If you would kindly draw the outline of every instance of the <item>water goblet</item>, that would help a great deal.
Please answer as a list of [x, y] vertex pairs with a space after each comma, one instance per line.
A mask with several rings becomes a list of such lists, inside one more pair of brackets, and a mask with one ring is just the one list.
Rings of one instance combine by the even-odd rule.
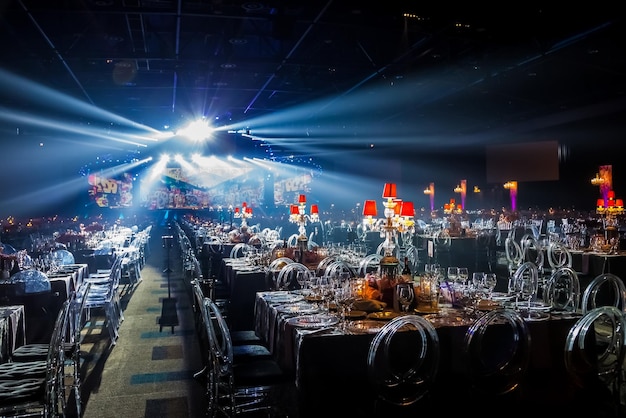
[[310, 283], [311, 277], [311, 272], [307, 270], [302, 270], [297, 272], [296, 276], [297, 284], [298, 282], [300, 288], [303, 292], [304, 293], [308, 293], [308, 287]]
[[457, 280], [462, 286], [466, 286], [469, 278], [469, 271], [467, 267], [459, 267], [458, 270], [457, 275]]
[[412, 283], [401, 283], [396, 286], [397, 298], [399, 304], [403, 312], [408, 312], [409, 307], [413, 301], [414, 297], [414, 292]]
[[497, 277], [495, 273], [486, 273], [484, 276], [484, 285], [487, 292], [488, 298], [488, 299], [492, 299], [493, 292], [497, 284]]
[[448, 283], [453, 284], [455, 284], [458, 278], [458, 267], [454, 266], [449, 266], [447, 269], [447, 279]]

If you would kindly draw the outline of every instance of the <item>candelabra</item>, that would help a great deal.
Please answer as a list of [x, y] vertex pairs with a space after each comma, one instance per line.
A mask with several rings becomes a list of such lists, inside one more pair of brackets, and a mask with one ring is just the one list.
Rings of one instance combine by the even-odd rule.
[[451, 198], [449, 202], [444, 204], [443, 210], [444, 214], [449, 215], [457, 214], [461, 214], [463, 209], [462, 206], [461, 206], [456, 203], [456, 199], [452, 198]]
[[435, 187], [433, 182], [431, 182], [428, 187], [424, 190], [424, 194], [429, 195], [430, 197], [430, 209], [431, 213], [434, 212], [434, 203]]
[[398, 265], [399, 262], [395, 254], [397, 237], [397, 233], [410, 235], [411, 237], [414, 232], [414, 218], [415, 212], [413, 202], [407, 201], [403, 201], [397, 198], [396, 183], [386, 183], [383, 190], [384, 218], [376, 219], [377, 215], [376, 200], [365, 200], [363, 208], [363, 225], [366, 230], [379, 231], [384, 240], [383, 245], [383, 258], [380, 265]]
[[460, 181], [462, 182], [454, 188], [454, 192], [461, 195], [461, 202], [460, 209], [462, 210], [466, 208], [465, 204], [467, 189], [467, 182], [465, 179]]
[[246, 202], [243, 202], [242, 205], [241, 210], [239, 207], [235, 207], [234, 212], [234, 218], [239, 219], [241, 219], [241, 227], [246, 227], [247, 225], [247, 219], [251, 218], [252, 216], [252, 207], [248, 206]]
[[603, 198], [597, 199], [596, 214], [606, 215], [608, 217], [613, 217], [617, 215], [623, 215], [625, 211], [624, 206], [623, 199], [616, 199], [614, 191], [610, 190], [607, 195], [607, 202], [605, 205], [605, 201]]
[[298, 198], [298, 204], [292, 204], [290, 207], [290, 214], [289, 221], [298, 225], [298, 235], [297, 242], [299, 258], [298, 262], [302, 262], [302, 258], [307, 248], [307, 243], [308, 239], [306, 229], [307, 222], [320, 222], [318, 204], [311, 204], [310, 214], [306, 214], [306, 197], [304, 194], [300, 194]]

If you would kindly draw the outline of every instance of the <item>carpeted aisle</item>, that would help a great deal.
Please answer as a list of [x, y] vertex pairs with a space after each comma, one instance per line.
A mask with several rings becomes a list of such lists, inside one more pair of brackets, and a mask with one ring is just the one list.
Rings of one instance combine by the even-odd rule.
[[[128, 418], [148, 417], [152, 418], [205, 417], [205, 388], [192, 377], [202, 367], [194, 328], [193, 315], [187, 284], [183, 281], [183, 272], [178, 244], [175, 240], [170, 251], [170, 291], [168, 295], [167, 251], [164, 247], [162, 237], [172, 235], [176, 239], [168, 225], [162, 221], [151, 228], [150, 253], [141, 272], [141, 282], [132, 288], [125, 284], [120, 287], [125, 319], [120, 328], [117, 344], [112, 347], [100, 317], [93, 317], [84, 330], [84, 340], [82, 345], [84, 378], [82, 390], [84, 417], [89, 418], [123, 417]], [[160, 320], [162, 313], [163, 299], [176, 298], [176, 326], [166, 317], [163, 326]]]

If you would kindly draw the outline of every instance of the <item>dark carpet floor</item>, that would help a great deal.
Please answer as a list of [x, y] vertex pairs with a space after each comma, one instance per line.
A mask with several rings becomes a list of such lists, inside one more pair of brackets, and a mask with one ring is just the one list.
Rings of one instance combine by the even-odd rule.
[[[83, 416], [87, 418], [116, 417], [132, 418], [147, 417], [154, 418], [205, 417], [205, 387], [193, 379], [193, 374], [202, 368], [194, 325], [190, 293], [185, 279], [179, 250], [176, 243], [169, 250], [163, 247], [162, 236], [174, 234], [167, 224], [155, 225], [153, 225], [146, 263], [141, 272], [141, 280], [135, 287], [123, 283], [120, 288], [125, 319], [121, 325], [117, 342], [113, 346], [104, 326], [104, 317], [93, 315], [83, 331], [83, 379], [82, 392]], [[173, 308], [174, 315], [168, 315], [168, 308]]]

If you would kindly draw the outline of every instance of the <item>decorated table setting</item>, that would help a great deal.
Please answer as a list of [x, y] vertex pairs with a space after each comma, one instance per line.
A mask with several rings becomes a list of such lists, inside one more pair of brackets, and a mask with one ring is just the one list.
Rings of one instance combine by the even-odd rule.
[[[285, 291], [257, 292], [255, 303], [255, 331], [267, 344], [276, 359], [280, 361], [282, 367], [294, 374], [296, 384], [305, 408], [314, 408], [321, 395], [325, 399], [332, 393], [341, 393], [345, 396], [362, 396], [367, 385], [366, 364], [368, 348], [376, 333], [390, 320], [400, 315], [422, 315], [434, 325], [440, 340], [442, 363], [440, 371], [442, 382], [455, 377], [464, 370], [462, 350], [465, 333], [481, 312], [499, 308], [515, 300], [509, 295], [493, 293], [494, 300], [488, 303], [482, 300], [470, 309], [462, 305], [438, 306], [434, 309], [420, 310], [417, 303], [421, 290], [409, 283], [416, 292], [416, 304], [404, 311], [392, 302], [387, 303], [375, 298], [376, 294], [371, 292], [359, 295], [352, 300], [350, 311], [344, 311], [334, 298], [312, 289]], [[530, 379], [556, 379], [558, 385], [563, 377], [563, 346], [568, 331], [576, 320], [576, 316], [569, 317], [548, 315], [545, 320], [531, 320], [527, 322], [532, 339]], [[351, 280], [362, 285], [364, 278]], [[355, 311], [358, 316], [354, 317], [347, 313]]]

